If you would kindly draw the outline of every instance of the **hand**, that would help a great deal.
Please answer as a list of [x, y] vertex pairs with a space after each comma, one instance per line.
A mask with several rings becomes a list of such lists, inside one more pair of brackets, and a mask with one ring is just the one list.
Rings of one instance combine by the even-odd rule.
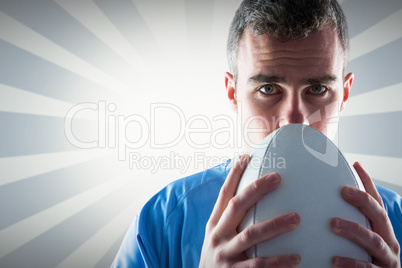
[[371, 222], [372, 231], [356, 223], [350, 222], [335, 217], [331, 222], [332, 230], [337, 234], [353, 241], [366, 249], [369, 254], [373, 257], [373, 264], [347, 258], [339, 257], [334, 257], [332, 261], [334, 267], [400, 267], [400, 248], [394, 233], [393, 228], [384, 207], [382, 199], [377, 191], [373, 182], [368, 174], [357, 161], [354, 166], [367, 192], [361, 191], [352, 187], [347, 186], [342, 189], [342, 195], [345, 200], [359, 209]]
[[267, 258], [260, 258], [248, 259], [244, 252], [247, 249], [259, 243], [273, 238], [283, 233], [288, 232], [296, 228], [300, 222], [300, 218], [298, 214], [292, 213], [253, 225], [238, 233], [237, 228], [247, 212], [263, 195], [272, 191], [280, 184], [280, 176], [275, 173], [269, 174], [255, 181], [236, 195], [236, 190], [242, 174], [250, 160], [250, 156], [244, 154], [243, 157], [235, 164], [222, 187], [214, 208], [206, 227], [205, 237], [201, 255], [200, 267], [296, 267], [300, 262], [301, 258], [297, 255], [290, 255]]

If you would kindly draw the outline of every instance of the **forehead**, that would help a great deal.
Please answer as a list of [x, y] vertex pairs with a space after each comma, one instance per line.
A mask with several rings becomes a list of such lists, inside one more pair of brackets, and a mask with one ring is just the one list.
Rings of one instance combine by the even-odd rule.
[[239, 76], [260, 73], [268, 72], [280, 75], [285, 71], [289, 72], [293, 71], [306, 73], [310, 72], [314, 74], [324, 70], [333, 73], [343, 69], [344, 59], [344, 51], [336, 31], [329, 26], [320, 31], [310, 33], [307, 37], [298, 39], [292, 39], [284, 41], [273, 37], [266, 34], [255, 36], [249, 31], [245, 31], [241, 40], [238, 53], [238, 64]]
[[247, 47], [251, 46], [255, 48], [262, 48], [268, 46], [272, 48], [278, 48], [280, 47], [284, 49], [297, 50], [301, 48], [312, 48], [320, 50], [325, 50], [333, 48], [332, 44], [336, 43], [340, 43], [336, 31], [329, 26], [322, 28], [322, 30], [310, 33], [307, 37], [305, 37], [294, 39], [290, 39], [282, 40], [271, 36], [266, 34], [255, 36], [248, 30], [245, 31], [242, 37], [240, 44]]

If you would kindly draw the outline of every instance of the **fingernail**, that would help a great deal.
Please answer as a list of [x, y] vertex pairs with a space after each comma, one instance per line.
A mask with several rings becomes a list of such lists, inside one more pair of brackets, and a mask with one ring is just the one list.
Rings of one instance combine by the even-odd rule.
[[295, 213], [291, 213], [287, 215], [284, 219], [285, 223], [290, 224], [296, 224], [298, 222], [298, 218], [297, 218]]
[[353, 164], [356, 165], [361, 166], [360, 162], [358, 161], [357, 161]]
[[247, 158], [248, 154], [243, 154], [240, 160], [243, 161]]
[[248, 154], [243, 154], [240, 159], [239, 162], [240, 167], [242, 168], [246, 168], [247, 164], [248, 166], [248, 161], [246, 160], [250, 157], [249, 156]]
[[357, 194], [357, 190], [355, 188], [351, 187], [347, 187], [347, 194], [351, 196], [355, 196]]
[[290, 255], [289, 254], [288, 259], [291, 264], [299, 264], [301, 261], [301, 257], [298, 255]]
[[337, 266], [342, 266], [346, 264], [345, 259], [339, 257], [335, 257], [334, 260], [333, 264]]
[[339, 229], [346, 229], [346, 228], [348, 225], [349, 224], [345, 221], [340, 219], [336, 219], [336, 227]]
[[275, 183], [279, 181], [279, 175], [276, 173], [271, 173], [267, 175], [266, 175], [264, 179], [272, 183]]

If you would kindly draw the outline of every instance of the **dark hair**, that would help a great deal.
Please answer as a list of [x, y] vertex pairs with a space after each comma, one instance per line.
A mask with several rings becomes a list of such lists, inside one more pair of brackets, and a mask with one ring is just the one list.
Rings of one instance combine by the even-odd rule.
[[330, 25], [336, 30], [344, 48], [345, 56], [345, 67], [349, 48], [349, 41], [347, 25], [345, 16], [337, 0], [245, 0], [241, 4], [235, 14], [230, 27], [227, 45], [227, 55], [230, 71], [233, 75], [236, 82], [237, 80], [237, 56], [240, 41], [245, 30], [248, 30], [256, 36], [263, 34], [268, 34], [274, 37], [282, 39], [294, 39], [306, 37], [311, 32], [322, 30], [325, 26]]

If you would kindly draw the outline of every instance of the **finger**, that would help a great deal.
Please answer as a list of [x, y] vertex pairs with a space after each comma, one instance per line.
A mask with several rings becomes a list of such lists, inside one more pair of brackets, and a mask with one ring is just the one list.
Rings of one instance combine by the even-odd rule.
[[359, 162], [355, 162], [353, 166], [358, 174], [366, 190], [381, 206], [382, 207], [384, 207], [382, 199], [375, 186], [369, 174], [364, 170], [362, 166]]
[[[228, 205], [221, 218], [219, 222], [217, 227], [223, 229], [221, 230], [227, 233], [232, 233], [236, 231], [237, 227], [243, 219], [248, 210], [267, 193], [277, 188], [280, 183], [280, 178], [279, 174], [275, 173], [271, 173], [253, 182], [241, 191], [234, 197], [229, 201]], [[231, 226], [231, 228], [227, 227]]]
[[371, 263], [361, 261], [348, 258], [346, 258], [337, 256], [332, 259], [332, 263], [333, 267], [337, 267], [341, 268], [348, 267], [367, 268], [381, 268]]
[[281, 234], [294, 230], [298, 226], [300, 222], [300, 216], [296, 213], [290, 213], [273, 219], [255, 224], [247, 228], [235, 236], [227, 245], [224, 252], [229, 256], [235, 255], [243, 252], [253, 246], [257, 244], [271, 239]]
[[221, 189], [217, 200], [208, 222], [208, 224], [212, 224], [214, 227], [218, 223], [220, 219], [222, 214], [226, 208], [228, 203], [235, 194], [239, 181], [246, 167], [250, 160], [250, 156], [248, 154], [244, 154], [239, 161], [235, 163], [233, 167], [229, 173]]
[[385, 240], [388, 245], [392, 247], [396, 247], [397, 242], [395, 238], [393, 228], [386, 211], [381, 206], [372, 196], [365, 192], [359, 190], [349, 186], [347, 186], [342, 189], [342, 195], [345, 200], [351, 204], [359, 208], [360, 211], [370, 220], [373, 230], [377, 233]]
[[356, 223], [348, 221], [338, 218], [334, 218], [331, 222], [331, 226], [333, 231], [337, 234], [341, 236], [349, 239], [367, 250], [368, 253], [374, 258], [381, 263], [388, 264], [395, 261], [394, 259], [394, 255], [389, 247], [382, 237], [378, 234]]
[[302, 258], [298, 255], [283, 255], [285, 256], [281, 256], [270, 258], [259, 258], [249, 259], [235, 264], [231, 267], [237, 268], [238, 267], [263, 267], [284, 268], [290, 268], [297, 267], [300, 263]]

